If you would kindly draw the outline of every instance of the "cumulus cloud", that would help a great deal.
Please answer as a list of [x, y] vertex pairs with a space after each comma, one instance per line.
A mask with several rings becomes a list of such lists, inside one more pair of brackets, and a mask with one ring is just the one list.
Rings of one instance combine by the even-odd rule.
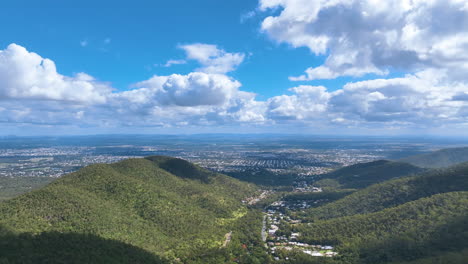
[[[72, 77], [62, 75], [57, 72], [54, 62], [15, 44], [11, 44], [4, 50], [0, 50], [0, 122], [46, 124], [77, 123], [90, 126], [137, 124], [149, 126], [219, 122], [224, 118], [234, 121], [251, 120], [255, 119], [254, 115], [238, 105], [248, 106], [254, 96], [249, 93], [239, 91], [241, 83], [224, 74], [203, 72], [193, 72], [185, 75], [175, 74], [164, 76], [154, 76], [147, 80], [134, 84], [131, 90], [119, 91], [113, 89], [105, 83], [98, 82], [92, 77], [84, 73], [80, 73]], [[240, 115], [239, 111], [246, 111], [251, 117], [245, 118]], [[237, 107], [238, 111], [233, 111]]]
[[230, 53], [220, 49], [215, 45], [196, 43], [197, 44], [182, 45], [178, 46], [185, 51], [187, 56], [187, 59], [196, 61], [202, 65], [202, 67], [195, 70], [208, 73], [227, 73], [232, 71], [236, 69], [244, 60], [246, 54], [240, 53]]
[[[303, 75], [290, 77], [290, 81], [307, 81], [319, 79], [333, 79], [343, 76], [361, 77], [369, 73], [382, 76], [378, 79], [349, 83], [332, 93], [324, 88], [309, 86], [290, 89], [293, 95], [284, 95], [271, 98], [267, 101], [267, 117], [278, 121], [285, 120], [310, 121], [332, 125], [364, 127], [368, 126], [421, 127], [446, 126], [467, 123], [468, 95], [468, 79], [466, 73], [468, 69], [468, 6], [465, 1], [455, 0], [408, 1], [404, 0], [379, 1], [369, 0], [321, 0], [317, 1], [299, 0], [259, 0], [259, 10], [270, 14], [262, 21], [261, 30], [275, 41], [289, 44], [294, 47], [307, 47], [312, 53], [326, 57], [322, 65], [306, 69]], [[393, 71], [406, 72], [405, 76], [398, 78], [383, 78]]]
[[265, 117], [266, 103], [256, 100], [256, 95], [252, 93], [241, 91], [239, 91], [229, 102], [223, 109], [216, 109], [220, 111], [216, 114], [220, 117], [218, 119], [226, 120], [223, 122], [235, 122], [253, 124], [260, 124], [269, 123], [269, 120]]
[[363, 122], [390, 122], [404, 124], [435, 125], [466, 122], [463, 117], [458, 115], [460, 109], [467, 105], [465, 103], [452, 100], [453, 97], [464, 91], [468, 91], [468, 86], [463, 83], [448, 82], [448, 76], [446, 72], [432, 69], [416, 73], [407, 75], [401, 78], [371, 80], [345, 84], [343, 89], [332, 93], [330, 101], [330, 111], [335, 113], [347, 120], [357, 120]]
[[261, 29], [276, 41], [287, 43], [295, 47], [307, 47], [317, 55], [323, 55], [327, 57], [323, 65], [307, 69], [305, 74], [291, 79], [297, 80], [331, 79], [341, 76], [362, 76], [369, 73], [384, 75], [395, 68], [405, 71], [420, 71], [427, 68], [452, 69], [450, 73], [454, 77], [467, 79], [465, 73], [468, 68], [468, 9], [465, 1], [455, 0], [392, 0], [386, 1], [364, 0], [321, 0], [317, 1], [303, 0], [260, 0], [259, 9], [265, 11], [276, 9], [280, 10], [262, 20]]
[[122, 91], [115, 90], [83, 73], [71, 77], [62, 75], [57, 72], [54, 62], [29, 51], [20, 46], [12, 44], [0, 52], [0, 123], [27, 124], [52, 126], [64, 124], [73, 124], [86, 127], [148, 127], [211, 126], [244, 124], [252, 126], [265, 125], [297, 125], [341, 127], [349, 126], [366, 127], [378, 127], [391, 125], [395, 127], [425, 127], [468, 124], [468, 102], [467, 98], [468, 84], [459, 80], [453, 80], [449, 69], [430, 68], [398, 78], [379, 79], [348, 83], [341, 89], [332, 92], [323, 86], [302, 85], [290, 89], [288, 94], [271, 97], [263, 101], [257, 100], [256, 94], [242, 91], [240, 82], [225, 74], [209, 72], [193, 72], [186, 74], [157, 75], [132, 85], [131, 89]]
[[[151, 124], [161, 122], [167, 125], [217, 125], [245, 123], [263, 123], [267, 121], [263, 116], [265, 103], [256, 101], [255, 94], [239, 90], [240, 83], [225, 75], [194, 72], [186, 75], [155, 76], [147, 80], [134, 85], [135, 89], [116, 94], [110, 103], [115, 108], [124, 115], [132, 115], [136, 113], [140, 116], [145, 116], [145, 122]], [[128, 105], [124, 102], [133, 102]]]
[[69, 77], [62, 75], [57, 72], [55, 64], [52, 60], [44, 58], [33, 52], [28, 52], [25, 48], [15, 44], [11, 44], [4, 50], [0, 50], [0, 100], [7, 98], [16, 99], [26, 98], [30, 99], [51, 100], [63, 100], [81, 104], [104, 103], [106, 100], [106, 95], [111, 92], [111, 88], [107, 84], [96, 81], [94, 78], [84, 73], [80, 73], [73, 77]]
[[267, 102], [267, 117], [278, 122], [282, 120], [292, 120], [331, 125], [335, 124], [365, 127], [375, 127], [392, 125], [403, 127], [423, 127], [440, 126], [466, 123], [468, 120], [466, 115], [462, 115], [468, 106], [466, 94], [468, 87], [464, 82], [452, 82], [446, 70], [429, 69], [415, 74], [409, 74], [401, 78], [379, 79], [348, 83], [341, 89], [331, 92], [320, 86], [300, 86], [289, 90], [294, 94], [272, 97]]
[[[241, 85], [239, 82], [225, 75], [217, 74], [211, 74], [200, 72], [194, 72], [187, 75], [174, 74], [169, 76], [155, 76], [148, 80], [137, 84], [134, 86], [141, 89], [127, 92], [125, 94], [131, 94], [137, 98], [141, 97], [140, 91], [152, 90], [153, 94], [150, 98], [157, 101], [162, 105], [192, 106], [209, 105], [221, 105], [227, 102], [238, 90]], [[136, 100], [141, 101], [141, 99]]]
[[274, 120], [307, 120], [307, 121], [320, 119], [327, 110], [327, 106], [330, 95], [324, 86], [307, 86], [303, 85], [288, 90], [293, 92], [293, 95], [283, 95], [270, 98], [267, 102], [268, 107], [267, 112], [268, 117]]

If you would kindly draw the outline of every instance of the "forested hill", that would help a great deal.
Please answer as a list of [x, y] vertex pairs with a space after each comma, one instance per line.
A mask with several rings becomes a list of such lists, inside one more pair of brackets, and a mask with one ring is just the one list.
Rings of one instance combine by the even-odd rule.
[[314, 219], [325, 219], [344, 216], [374, 212], [399, 205], [422, 198], [441, 193], [457, 191], [468, 191], [468, 163], [463, 163], [449, 168], [432, 170], [416, 175], [392, 180], [377, 184], [371, 186], [353, 193], [339, 200], [317, 208], [309, 209], [307, 215]]
[[468, 161], [468, 147], [463, 147], [459, 148], [453, 148], [443, 149], [430, 153], [417, 155], [405, 158], [399, 161], [410, 163], [416, 166], [427, 168], [441, 168], [451, 166], [460, 163]]
[[[338, 200], [319, 207], [308, 209], [297, 217], [304, 222], [291, 227], [293, 232], [298, 232], [302, 235], [298, 240], [312, 244], [326, 244], [335, 246], [342, 255], [326, 263], [366, 263], [370, 264], [389, 263], [445, 263], [464, 264], [468, 255], [468, 163], [463, 163], [452, 167], [427, 171], [420, 174], [391, 180], [359, 190]], [[314, 261], [304, 262], [300, 263], [318, 263]]]
[[[360, 214], [347, 217], [336, 218], [324, 221], [319, 221], [306, 225], [297, 226], [295, 230], [303, 235], [301, 240], [312, 244], [331, 244], [337, 246], [343, 253], [341, 259], [347, 261], [334, 263], [366, 263], [370, 264], [389, 263], [400, 263], [404, 261], [413, 261], [421, 259], [428, 261], [420, 263], [465, 263], [461, 258], [468, 248], [468, 192], [447, 192], [409, 202], [398, 206], [385, 209], [378, 212], [367, 214]], [[442, 262], [432, 262], [446, 254], [451, 252], [453, 256], [446, 256]]]
[[326, 174], [320, 176], [320, 180], [314, 183], [314, 185], [322, 187], [341, 188], [345, 189], [354, 188], [358, 189], [367, 187], [368, 186], [388, 180], [422, 172], [424, 169], [415, 166], [404, 162], [394, 162], [386, 160], [379, 160], [366, 163], [361, 163], [341, 168]]
[[[98, 164], [89, 166], [63, 177], [40, 189], [0, 203], [0, 263], [97, 263], [101, 260], [108, 263], [163, 263], [167, 261], [181, 261], [185, 263], [196, 263], [200, 256], [207, 256], [212, 252], [215, 258], [230, 258], [229, 252], [223, 252], [224, 256], [215, 256], [223, 244], [227, 233], [233, 231], [232, 246], [242, 243], [249, 245], [249, 241], [238, 241], [246, 238], [242, 233], [253, 233], [239, 230], [250, 225], [249, 219], [254, 219], [259, 225], [253, 229], [260, 232], [261, 221], [257, 215], [243, 205], [242, 199], [253, 195], [256, 190], [255, 185], [242, 182], [227, 176], [210, 172], [183, 160], [165, 157], [156, 156], [143, 159], [129, 159], [113, 164]], [[35, 249], [39, 245], [48, 245], [47, 250], [42, 246]], [[93, 256], [101, 256], [92, 262]]]

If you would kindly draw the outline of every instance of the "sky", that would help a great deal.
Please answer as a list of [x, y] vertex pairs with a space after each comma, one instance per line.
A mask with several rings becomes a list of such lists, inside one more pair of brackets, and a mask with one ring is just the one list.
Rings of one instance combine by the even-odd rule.
[[157, 0], [107, 1], [16, 0], [3, 3], [0, 12], [0, 135], [39, 135], [125, 133], [183, 134], [198, 133], [269, 133], [411, 135], [467, 135], [468, 125], [468, 2], [464, 0], [235, 0], [161, 1]]

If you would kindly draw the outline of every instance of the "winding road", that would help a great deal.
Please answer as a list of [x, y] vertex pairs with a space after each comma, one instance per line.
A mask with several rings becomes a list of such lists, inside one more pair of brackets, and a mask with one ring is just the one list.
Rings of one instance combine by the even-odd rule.
[[266, 219], [267, 215], [265, 213], [263, 216], [263, 223], [261, 235], [262, 237], [262, 241], [266, 242], [267, 237], [266, 228]]

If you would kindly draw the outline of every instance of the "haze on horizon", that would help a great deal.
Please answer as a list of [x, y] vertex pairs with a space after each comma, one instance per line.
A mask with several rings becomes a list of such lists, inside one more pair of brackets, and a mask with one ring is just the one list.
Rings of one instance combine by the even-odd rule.
[[228, 1], [205, 0], [188, 3], [182, 0], [168, 1], [83, 1], [72, 3], [54, 0], [37, 1], [20, 0], [3, 4], [0, 15], [0, 135], [132, 134], [137, 133], [171, 134], [218, 133], [264, 133], [406, 135], [465, 135], [468, 125], [468, 2], [461, 0], [414, 0], [366, 1], [348, 0], [327, 1], [291, 0]]

